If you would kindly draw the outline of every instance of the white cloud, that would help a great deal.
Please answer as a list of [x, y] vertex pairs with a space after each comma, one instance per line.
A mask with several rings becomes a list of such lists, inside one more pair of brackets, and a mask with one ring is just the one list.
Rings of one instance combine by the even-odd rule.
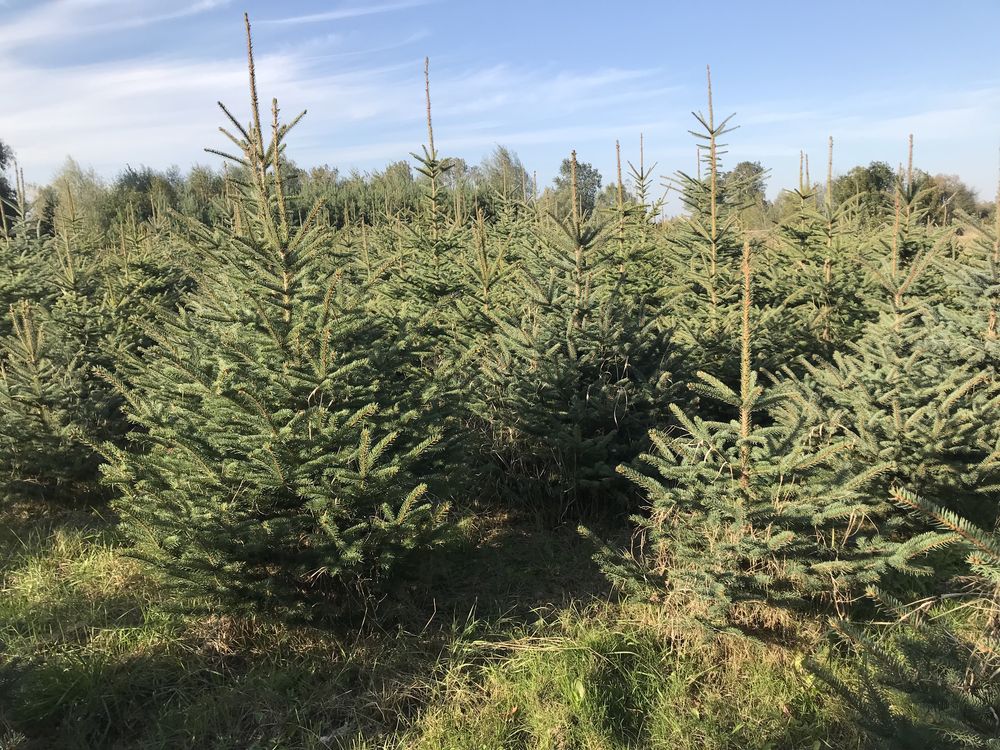
[[[33, 180], [46, 181], [69, 154], [108, 177], [127, 164], [161, 167], [207, 161], [202, 147], [226, 145], [216, 128], [225, 122], [214, 103], [221, 99], [238, 116], [245, 116], [247, 99], [245, 61], [242, 56], [216, 57], [211, 50], [187, 51], [186, 56], [166, 57], [153, 47], [147, 56], [77, 65], [51, 66], [27, 62], [28, 58], [0, 49], [0, 90], [5, 91], [5, 106], [0, 111], [0, 137], [12, 146]], [[369, 168], [409, 156], [424, 141], [422, 59], [417, 50], [403, 49], [426, 37], [426, 31], [408, 29], [398, 38], [383, 38], [377, 49], [362, 46], [365, 40], [347, 30], [306, 37], [293, 46], [283, 41], [269, 45], [266, 32], [257, 33], [257, 79], [263, 103], [276, 93], [287, 116], [306, 108], [310, 111], [290, 143], [290, 155], [304, 163], [324, 162]], [[657, 71], [608, 68], [584, 72], [505, 66], [469, 68], [456, 65], [431, 68], [434, 110], [442, 148], [476, 159], [498, 142], [526, 146], [561, 143], [568, 139], [613, 139], [629, 129], [602, 125], [602, 110], [617, 103], [632, 105], [657, 88]], [[0, 39], [26, 28], [49, 39], [63, 32], [51, 24], [53, 9], [86, 15], [91, 28], [139, 21], [139, 16], [116, 19], [124, 0], [59, 0], [0, 27]], [[184, 5], [185, 11], [215, 7], [221, 0]], [[387, 63], [366, 67], [363, 61], [376, 58]], [[376, 55], [377, 50], [403, 50], [395, 55]], [[352, 62], [331, 66], [333, 58], [349, 58]], [[565, 117], [576, 116], [577, 124], [566, 126]], [[510, 122], [528, 123], [512, 131]]]
[[[46, 0], [25, 11], [0, 13], [0, 90], [5, 93], [0, 115], [0, 138], [14, 148], [30, 180], [47, 181], [69, 153], [109, 177], [127, 164], [160, 167], [215, 161], [203, 153], [203, 146], [226, 146], [216, 127], [225, 123], [214, 102], [221, 99], [240, 117], [246, 110], [246, 75], [239, 34], [227, 21], [224, 45], [200, 48], [185, 47], [182, 22], [164, 32], [157, 25], [224, 7], [232, 0], [180, 0], [169, 13], [155, 0]], [[693, 168], [695, 147], [686, 130], [694, 124], [688, 111], [703, 106], [698, 80], [681, 89], [664, 69], [580, 63], [570, 67], [539, 62], [494, 65], [448, 57], [431, 65], [431, 85], [438, 145], [446, 153], [476, 160], [498, 143], [514, 146], [544, 180], [574, 146], [607, 176], [613, 173], [614, 139], [619, 138], [634, 161], [639, 131], [647, 135], [647, 163], [659, 161], [658, 174]], [[382, 13], [425, 4], [426, 0], [340, 7], [320, 14], [257, 22], [257, 77], [263, 103], [276, 93], [289, 117], [306, 107], [310, 112], [290, 141], [290, 153], [297, 161], [374, 168], [418, 150], [424, 138], [422, 59], [426, 29], [386, 25], [375, 43], [347, 23], [314, 31], [308, 23]], [[772, 186], [792, 184], [797, 177], [799, 148], [812, 152], [815, 162], [825, 163], [826, 135], [835, 136], [837, 166], [905, 156], [905, 135], [915, 132], [919, 165], [932, 171], [959, 171], [985, 195], [992, 192], [1000, 110], [1000, 87], [978, 84], [962, 90], [885, 93], [863, 91], [846, 98], [798, 96], [737, 104], [727, 163], [756, 158], [773, 168]], [[116, 51], [110, 44], [103, 59], [83, 65], [45, 56], [58, 45], [60, 59], [84, 36], [140, 27], [148, 52], [128, 59], [112, 59]], [[723, 103], [717, 114], [733, 111]]]
[[233, 0], [203, 0], [185, 5], [166, 13], [155, 12], [155, 3], [145, 0], [56, 0], [38, 4], [11, 23], [0, 25], [0, 47], [8, 51], [29, 46], [45, 40], [52, 40], [72, 36], [82, 36], [128, 29], [133, 29], [196, 15], [228, 5]]
[[267, 25], [292, 25], [318, 23], [336, 20], [344, 20], [414, 8], [429, 4], [432, 0], [402, 0], [392, 3], [352, 7], [347, 7], [331, 11], [274, 19], [264, 19], [256, 23]]

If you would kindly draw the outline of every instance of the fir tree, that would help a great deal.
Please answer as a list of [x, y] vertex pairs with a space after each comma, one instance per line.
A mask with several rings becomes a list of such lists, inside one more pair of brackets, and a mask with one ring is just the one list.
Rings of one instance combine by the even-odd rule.
[[467, 253], [473, 232], [461, 218], [461, 207], [451, 205], [445, 184], [455, 162], [441, 155], [435, 143], [431, 108], [429, 60], [424, 63], [427, 139], [421, 154], [412, 154], [417, 163], [419, 202], [413, 214], [395, 216], [390, 231], [381, 233], [382, 248], [375, 255], [383, 259], [387, 282], [375, 290], [379, 312], [391, 327], [397, 344], [390, 350], [406, 354], [394, 365], [401, 375], [386, 387], [395, 389], [387, 393], [395, 402], [432, 413], [443, 437], [432, 455], [425, 459], [426, 472], [437, 477], [439, 486], [450, 485], [453, 491], [466, 483], [473, 473], [469, 464], [471, 453], [467, 432], [460, 427], [469, 421], [464, 395], [472, 378], [466, 365], [468, 349], [466, 322], [461, 307], [469, 290], [466, 277]]
[[988, 316], [983, 314], [980, 331], [973, 341], [962, 340], [941, 312], [952, 306], [943, 287], [943, 274], [936, 271], [951, 237], [945, 231], [923, 227], [921, 213], [907, 208], [897, 199], [894, 225], [885, 244], [886, 253], [880, 266], [871, 271], [883, 290], [880, 300], [873, 305], [878, 317], [867, 324], [859, 338], [835, 352], [830, 363], [805, 363], [806, 375], [799, 388], [804, 395], [816, 393], [820, 405], [854, 444], [854, 460], [859, 468], [878, 463], [889, 469], [868, 491], [874, 497], [887, 496], [890, 487], [905, 485], [927, 496], [956, 503], [975, 494], [995, 476], [998, 435], [995, 416], [1000, 400], [995, 370], [975, 365], [981, 356], [970, 353], [983, 346]]
[[645, 163], [644, 144], [641, 140], [639, 166], [628, 163], [633, 190], [626, 191], [622, 173], [620, 146], [616, 142], [617, 179], [614, 208], [611, 213], [613, 226], [606, 249], [617, 263], [618, 281], [622, 295], [639, 309], [653, 311], [662, 309], [666, 288], [664, 244], [661, 240], [655, 221], [661, 209], [661, 201], [649, 201], [650, 177], [656, 164], [647, 167]]
[[[690, 363], [690, 373], [733, 361], [731, 343], [738, 337], [740, 284], [738, 270], [741, 240], [738, 209], [725, 204], [722, 198], [721, 159], [726, 147], [719, 139], [732, 131], [732, 114], [720, 122], [715, 118], [710, 70], [708, 76], [708, 114], [693, 113], [701, 129], [691, 132], [698, 139], [699, 175], [693, 176], [679, 171], [676, 178], [687, 215], [669, 235], [667, 286], [663, 294], [666, 301], [662, 313], [676, 329], [678, 344], [686, 348], [684, 360]], [[724, 380], [733, 384], [738, 376], [734, 371], [720, 373]]]
[[6, 488], [19, 495], [30, 494], [79, 504], [98, 497], [97, 475], [101, 457], [90, 445], [109, 440], [119, 443], [127, 430], [118, 395], [95, 371], [95, 367], [112, 368], [131, 316], [118, 316], [108, 300], [107, 289], [111, 275], [103, 265], [99, 247], [81, 231], [80, 223], [71, 217], [58, 222], [58, 234], [41, 245], [46, 254], [34, 257], [36, 269], [50, 290], [42, 304], [25, 298], [10, 307], [11, 332], [0, 340], [0, 459]]
[[112, 416], [102, 408], [109, 400], [100, 396], [102, 382], [98, 381], [95, 393], [87, 362], [61, 325], [23, 300], [9, 309], [12, 333], [4, 340], [0, 368], [0, 484], [12, 494], [79, 501], [95, 490], [91, 483], [96, 478], [98, 458], [85, 442], [85, 438], [100, 439], [106, 437], [98, 426], [107, 424]]
[[0, 309], [3, 313], [3, 320], [0, 324], [0, 335], [10, 334], [12, 330], [7, 312], [14, 304], [25, 300], [31, 303], [49, 304], [55, 296], [57, 291], [51, 275], [51, 238], [42, 231], [40, 222], [31, 220], [24, 193], [23, 178], [18, 171], [16, 202], [0, 214], [3, 221], [0, 227], [0, 265], [5, 271], [0, 277]]
[[964, 363], [968, 368], [989, 373], [990, 378], [995, 382], [1000, 374], [1000, 213], [996, 209], [1000, 204], [1000, 190], [992, 225], [969, 217], [958, 220], [959, 234], [954, 238], [950, 252], [941, 254], [938, 259], [938, 268], [943, 271], [947, 285], [947, 297], [935, 308], [941, 322], [934, 332], [945, 339], [936, 349], [937, 354], [948, 356], [950, 361]]
[[876, 316], [873, 306], [880, 289], [873, 274], [858, 271], [873, 266], [881, 257], [853, 216], [849, 206], [833, 203], [833, 143], [831, 137], [826, 188], [822, 194], [805, 180], [805, 174], [800, 174], [799, 188], [784, 195], [794, 208], [777, 226], [776, 242], [766, 244], [758, 276], [761, 301], [770, 306], [784, 308], [781, 322], [773, 327], [782, 340], [774, 343], [771, 348], [785, 352], [786, 360], [801, 355], [830, 356], [846, 342], [856, 339], [865, 324]]
[[[731, 115], [720, 121], [715, 116], [711, 79], [709, 70], [707, 114], [694, 113], [699, 128], [690, 132], [698, 139], [698, 175], [679, 172], [674, 179], [687, 213], [666, 232], [663, 256], [669, 266], [665, 271], [660, 312], [666, 326], [675, 330], [677, 345], [683, 349], [684, 380], [691, 380], [697, 372], [710, 370], [729, 387], [736, 387], [740, 380], [738, 347], [733, 346], [740, 338], [741, 302], [740, 254], [746, 234], [743, 212], [747, 205], [735, 198], [727, 199], [727, 189], [736, 197], [745, 192], [745, 180], [754, 178], [752, 174], [723, 180], [722, 159], [727, 150], [720, 139], [735, 130]], [[754, 366], [772, 372], [804, 352], [802, 327], [792, 309], [804, 296], [800, 287], [770, 287], [765, 280], [789, 270], [791, 265], [784, 257], [761, 254], [758, 265], [774, 267], [760, 274], [764, 281], [755, 297], [755, 327]]]

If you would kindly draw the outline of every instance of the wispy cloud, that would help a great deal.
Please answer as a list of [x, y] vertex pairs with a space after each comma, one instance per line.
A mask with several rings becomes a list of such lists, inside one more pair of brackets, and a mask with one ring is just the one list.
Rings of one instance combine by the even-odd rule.
[[[201, 147], [217, 145], [219, 114], [213, 103], [220, 98], [239, 113], [246, 98], [245, 62], [234, 44], [224, 58], [214, 48], [190, 48], [169, 58], [154, 47], [147, 53], [85, 64], [46, 65], [0, 50], [0, 90], [5, 91], [5, 107], [0, 110], [0, 133], [38, 180], [46, 180], [69, 153], [109, 176], [128, 163], [162, 167], [208, 160]], [[291, 156], [304, 163], [323, 162], [370, 168], [404, 157], [418, 148], [424, 136], [422, 55], [411, 47], [428, 33], [405, 26], [380, 38], [377, 50], [349, 28], [296, 40], [258, 41], [257, 72], [262, 96], [279, 95], [284, 111], [310, 110], [289, 147]], [[431, 72], [434, 107], [443, 146], [451, 153], [476, 159], [498, 142], [533, 148], [564, 141], [610, 141], [617, 135], [627, 136], [630, 125], [610, 126], [595, 113], [609, 106], [631, 106], [657, 87], [657, 70], [608, 67], [582, 71], [544, 66], [467, 66], [449, 60]], [[0, 27], [0, 39], [30, 25], [36, 35], [62, 33], [51, 26], [53, 9], [81, 13], [86, 6], [91, 28], [143, 22], [152, 26], [163, 13], [115, 19], [125, 0], [59, 0]], [[320, 13], [325, 18], [362, 10], [370, 14], [424, 3], [407, 2]], [[170, 15], [207, 11], [225, 0], [189, 3]], [[352, 60], [331, 72], [330, 59]], [[576, 124], [567, 126], [566, 116], [579, 116]], [[380, 65], [363, 65], [367, 59], [379, 59]], [[175, 46], [161, 40], [160, 49]], [[511, 121], [526, 123], [510, 129]]]
[[257, 23], [266, 25], [293, 25], [315, 23], [349, 19], [398, 11], [427, 5], [434, 0], [401, 0], [400, 2], [372, 5], [340, 8], [335, 10], [303, 15], [272, 19], [263, 19]]
[[[284, 0], [285, 17], [257, 21], [257, 74], [262, 97], [278, 96], [284, 112], [310, 111], [289, 144], [289, 155], [302, 164], [329, 163], [344, 168], [375, 169], [417, 150], [424, 137], [422, 55], [432, 51], [431, 85], [437, 142], [446, 154], [476, 161], [496, 144], [512, 145], [544, 181], [571, 147], [606, 174], [614, 173], [614, 140], [620, 138], [628, 158], [637, 159], [638, 132], [646, 133], [646, 164], [659, 161], [658, 174], [693, 168], [696, 150], [686, 130], [693, 125], [689, 111], [704, 106], [698, 79], [666, 67], [654, 56], [568, 52], [555, 47], [526, 55], [482, 36], [474, 40], [436, 37], [435, 13], [447, 0], [345, 0], [336, 6], [326, 0]], [[220, 145], [218, 99], [238, 113], [245, 112], [246, 77], [238, 10], [233, 0], [81, 0], [0, 0], [0, 92], [0, 139], [13, 147], [31, 180], [48, 181], [68, 153], [108, 177], [128, 164], [158, 167], [214, 161], [201, 148]], [[773, 168], [772, 186], [794, 183], [800, 147], [823, 160], [828, 134], [836, 137], [836, 167], [905, 155], [905, 135], [915, 132], [920, 166], [933, 171], [959, 171], [984, 194], [992, 190], [996, 167], [976, 150], [992, 150], [1000, 117], [1000, 82], [977, 80], [967, 86], [926, 86], [917, 98], [907, 89], [861, 85], [839, 96], [775, 87], [716, 109], [726, 115], [734, 109], [739, 130], [727, 138], [726, 166], [748, 158]], [[244, 0], [255, 18], [278, 6], [263, 0]], [[378, 17], [378, 35], [366, 28], [363, 17]], [[404, 11], [428, 5], [427, 16]]]
[[40, 3], [8, 24], [0, 25], [0, 46], [8, 49], [21, 48], [40, 41], [138, 28], [197, 15], [231, 4], [232, 0], [205, 0], [185, 5], [166, 13], [155, 12], [154, 4], [146, 0], [135, 1], [123, 0], [57, 0], [56, 2]]

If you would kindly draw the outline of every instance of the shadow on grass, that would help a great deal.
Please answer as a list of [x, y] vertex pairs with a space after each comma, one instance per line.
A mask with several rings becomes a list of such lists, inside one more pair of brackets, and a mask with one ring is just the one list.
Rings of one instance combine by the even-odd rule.
[[41, 500], [15, 500], [0, 496], [0, 575], [14, 567], [41, 542], [58, 530], [104, 536], [109, 541], [115, 538], [114, 516], [106, 506], [77, 507]]
[[321, 628], [258, 619], [182, 614], [134, 561], [122, 556], [113, 526], [98, 515], [33, 507], [10, 511], [0, 533], [0, 576], [6, 596], [0, 604], [0, 748], [5, 749], [5, 730], [22, 740], [17, 748], [178, 748], [330, 747], [356, 736], [390, 736], [422, 710], [458, 653], [469, 659], [472, 641], [496, 640], [570, 602], [607, 597], [608, 587], [592, 559], [592, 546], [571, 527], [548, 528], [528, 516], [514, 517], [500, 510], [469, 512], [457, 521], [454, 542], [422, 558], [420, 569], [410, 571], [396, 591], [373, 608], [379, 623]]
[[[411, 571], [406, 586], [393, 594], [395, 600], [386, 600], [381, 607], [405, 625], [468, 618], [473, 612], [476, 618], [492, 622], [502, 620], [523, 623], [533, 622], [539, 615], [575, 602], [605, 599], [612, 595], [611, 587], [594, 560], [593, 544], [582, 537], [573, 526], [548, 527], [529, 515], [517, 515], [501, 510], [481, 510], [465, 515], [457, 524], [457, 538], [450, 544], [425, 558], [421, 570]], [[602, 529], [599, 533], [621, 535], [621, 529]]]
[[429, 639], [399, 639], [392, 641], [333, 641], [325, 634], [302, 630], [270, 631], [253, 627], [243, 634], [211, 632], [238, 629], [242, 625], [222, 620], [202, 624], [203, 633], [189, 632], [177, 639], [119, 651], [95, 647], [60, 650], [9, 663], [0, 672], [0, 721], [24, 736], [26, 748], [222, 748], [327, 747], [338, 735], [375, 735], [393, 732], [398, 722], [415, 712], [424, 699], [424, 684], [443, 647]]

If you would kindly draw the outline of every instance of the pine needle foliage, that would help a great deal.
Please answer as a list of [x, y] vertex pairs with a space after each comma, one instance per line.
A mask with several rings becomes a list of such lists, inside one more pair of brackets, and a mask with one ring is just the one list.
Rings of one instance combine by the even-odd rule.
[[877, 464], [857, 476], [849, 473], [840, 457], [850, 449], [850, 443], [819, 429], [809, 405], [780, 382], [765, 386], [752, 363], [751, 245], [744, 244], [742, 264], [743, 289], [738, 391], [709, 373], [699, 373], [691, 388], [698, 396], [718, 402], [736, 415], [727, 422], [688, 414], [676, 404], [670, 404], [678, 429], [650, 433], [653, 449], [641, 456], [640, 466], [621, 466], [619, 470], [647, 493], [646, 514], [636, 517], [639, 531], [638, 552], [621, 557], [606, 547], [598, 556], [611, 578], [634, 594], [670, 602], [705, 623], [719, 627], [754, 624], [752, 613], [773, 606], [797, 608], [808, 602], [846, 606], [888, 566], [907, 566], [908, 557], [880, 538], [876, 522], [888, 509], [888, 503], [871, 503], [862, 492], [866, 482], [883, 469]]
[[483, 311], [495, 328], [481, 360], [473, 408], [485, 430], [488, 450], [494, 457], [501, 491], [542, 508], [551, 518], [620, 505], [627, 496], [613, 467], [637, 455], [651, 426], [655, 402], [668, 386], [672, 353], [669, 336], [645, 310], [640, 299], [628, 295], [620, 266], [607, 247], [613, 227], [599, 216], [581, 215], [575, 200], [575, 152], [571, 159], [571, 206], [568, 217], [551, 216], [540, 220], [533, 250], [521, 262], [519, 278], [527, 300], [501, 309]]
[[959, 592], [906, 605], [877, 590], [870, 592], [897, 623], [881, 636], [845, 622], [836, 624], [843, 638], [861, 652], [853, 684], [838, 678], [816, 662], [809, 666], [853, 707], [863, 727], [881, 747], [903, 750], [930, 747], [947, 749], [1000, 747], [1000, 537], [983, 530], [951, 511], [934, 504], [905, 489], [893, 490], [893, 498], [903, 509], [923, 515], [940, 529], [939, 543], [959, 546], [966, 551], [971, 575], [963, 581]]
[[106, 479], [120, 494], [115, 503], [136, 555], [160, 571], [170, 586], [228, 608], [322, 616], [388, 582], [393, 567], [438, 539], [445, 506], [431, 499], [409, 468], [439, 436], [427, 427], [418, 441], [401, 438], [391, 410], [381, 410], [381, 382], [395, 376], [376, 367], [393, 359], [382, 352], [394, 341], [366, 316], [362, 289], [352, 289], [338, 272], [330, 276], [324, 256], [336, 243], [329, 225], [316, 220], [319, 207], [293, 227], [281, 172], [283, 140], [299, 118], [283, 125], [273, 103], [270, 142], [264, 140], [247, 22], [252, 122], [245, 127], [223, 107], [235, 131], [224, 131], [238, 150], [227, 158], [241, 168], [242, 179], [231, 179], [232, 212], [225, 226], [212, 228], [188, 221], [180, 235], [203, 260], [190, 306], [148, 331], [155, 343], [141, 354], [144, 366], [131, 387], [108, 376], [128, 400], [128, 417], [141, 427], [128, 450], [105, 444]]

